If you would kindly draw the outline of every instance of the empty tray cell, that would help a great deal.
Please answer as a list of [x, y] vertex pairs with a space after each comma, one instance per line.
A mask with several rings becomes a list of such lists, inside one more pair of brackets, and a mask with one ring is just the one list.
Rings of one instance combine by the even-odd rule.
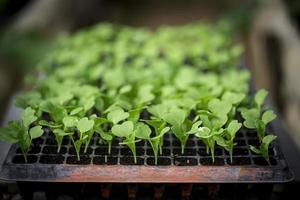
[[[100, 147], [96, 149], [95, 150], [95, 155], [109, 155], [108, 152], [108, 148], [106, 147]], [[110, 155], [118, 155], [119, 151], [119, 149], [114, 147], [112, 147], [111, 150]]]
[[197, 150], [194, 148], [186, 148], [184, 149], [184, 153], [182, 154], [181, 150], [182, 152], [181, 148], [174, 148], [173, 150], [173, 154], [174, 156], [178, 155], [189, 156], [196, 156], [197, 154]]
[[254, 164], [256, 165], [263, 166], [267, 166], [271, 165], [273, 166], [277, 165], [277, 163], [276, 159], [275, 159], [272, 157], [269, 158], [270, 162], [270, 164], [262, 157], [254, 157], [253, 160], [254, 160]]
[[220, 166], [225, 165], [224, 158], [216, 157], [215, 158], [214, 163], [211, 157], [202, 157], [204, 158], [200, 158], [200, 164], [202, 165], [213, 166], [211, 165], [216, 166]]
[[25, 161], [25, 159], [23, 155], [17, 155], [12, 159], [12, 163], [17, 164], [31, 164], [36, 163], [38, 159], [38, 157], [33, 155], [28, 155], [27, 158], [27, 163]]
[[62, 146], [59, 152], [57, 152], [58, 147], [56, 146], [45, 146], [42, 151], [43, 154], [66, 154], [67, 150], [67, 148]]
[[[171, 159], [167, 157], [158, 157], [157, 164], [158, 165], [164, 166], [171, 165]], [[154, 157], [151, 157], [147, 158], [147, 165], [155, 165], [155, 159]]]
[[[28, 153], [29, 154], [36, 154], [40, 153], [41, 149], [41, 147], [39, 146], [34, 146], [32, 147], [31, 147]], [[21, 148], [18, 148], [16, 152], [18, 154], [22, 154], [22, 152]]]
[[43, 164], [62, 164], [64, 161], [64, 156], [60, 155], [43, 155], [42, 157], [41, 155], [39, 162]]
[[[131, 150], [127, 147], [123, 147], [125, 148], [121, 148], [120, 151], [121, 155], [124, 156], [132, 156], [133, 154]], [[145, 152], [143, 148], [139, 147], [137, 147], [136, 150], [136, 154], [137, 156], [141, 156], [144, 155]]]
[[233, 157], [233, 159], [231, 163], [230, 158], [227, 158], [227, 163], [230, 165], [251, 165], [251, 159], [248, 157]]
[[123, 165], [144, 165], [144, 158], [138, 157], [137, 156], [137, 161], [138, 162], [134, 163], [134, 157], [130, 156], [124, 156], [120, 158], [120, 164]]
[[[93, 150], [93, 149], [89, 147], [90, 148], [88, 148], [86, 153], [84, 153], [84, 148], [81, 148], [80, 151], [80, 155], [88, 155], [92, 154]], [[74, 147], [70, 147], [69, 152], [69, 154], [74, 155], [76, 155], [76, 149]]]
[[85, 155], [81, 156], [80, 155], [80, 160], [77, 159], [77, 156], [71, 156], [67, 157], [67, 164], [74, 164], [83, 165], [87, 165], [91, 163], [91, 158], [89, 156]]
[[[170, 156], [170, 151], [171, 153], [170, 149], [163, 148], [162, 151], [162, 155], [158, 152], [159, 157], [160, 156]], [[147, 148], [146, 154], [150, 156], [154, 156], [154, 153], [152, 148]]]
[[198, 162], [196, 158], [181, 157], [177, 157], [175, 158], [174, 159], [174, 165], [179, 166], [193, 166], [198, 165]]

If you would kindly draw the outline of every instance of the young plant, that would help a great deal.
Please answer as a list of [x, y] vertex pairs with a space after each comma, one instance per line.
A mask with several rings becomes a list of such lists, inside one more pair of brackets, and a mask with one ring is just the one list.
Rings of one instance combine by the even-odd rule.
[[183, 110], [178, 108], [173, 108], [175, 109], [171, 109], [168, 113], [164, 114], [163, 119], [168, 123], [171, 125], [171, 129], [175, 135], [179, 140], [181, 144], [181, 151], [182, 155], [184, 153], [184, 149], [189, 136], [188, 134], [184, 134], [188, 131], [187, 128], [186, 111]]
[[237, 121], [238, 120], [235, 120], [231, 121], [225, 130], [225, 135], [223, 136], [217, 137], [215, 138], [218, 145], [223, 147], [225, 150], [229, 152], [230, 157], [230, 161], [232, 162], [233, 152], [233, 148], [235, 144], [234, 142], [235, 136], [239, 129], [241, 128], [242, 124]]
[[74, 145], [75, 151], [76, 149], [77, 159], [80, 160], [80, 153], [81, 147], [84, 142], [86, 143], [86, 146], [84, 151], [86, 152], [91, 136], [94, 133], [93, 128], [94, 124], [94, 120], [90, 120], [86, 117], [82, 118], [78, 121], [77, 126], [76, 126], [79, 133], [79, 138], [76, 140], [74, 140], [74, 137], [71, 137], [71, 139]]
[[255, 96], [254, 98], [255, 100], [255, 107], [250, 109], [244, 108], [240, 109], [241, 114], [245, 121], [243, 122], [244, 126], [250, 129], [256, 129], [258, 134], [259, 140], [262, 141], [263, 137], [264, 139], [267, 124], [274, 120], [276, 116], [272, 110], [262, 111], [262, 106], [264, 102], [267, 95], [267, 91], [263, 90], [259, 90]]
[[160, 138], [158, 142], [157, 143], [159, 149], [159, 153], [162, 154], [163, 139], [163, 135], [161, 135], [161, 134], [166, 127], [166, 125], [167, 123], [163, 120], [164, 116], [168, 111], [168, 109], [165, 105], [161, 104], [160, 104], [149, 107], [148, 109], [147, 109], [149, 113], [153, 114], [152, 115], [150, 120], [142, 120], [144, 121], [152, 127], [153, 127], [155, 131], [155, 135], [158, 136], [156, 140], [158, 140], [158, 138]]
[[136, 124], [135, 134], [137, 138], [147, 140], [150, 144], [152, 148], [154, 154], [155, 160], [155, 164], [157, 164], [159, 146], [164, 135], [166, 133], [171, 129], [168, 127], [163, 128], [159, 133], [160, 134], [155, 134], [157, 135], [151, 138], [150, 136], [151, 134], [151, 129], [145, 124], [140, 122]]
[[18, 143], [21, 149], [24, 156], [25, 161], [27, 164], [27, 155], [31, 145], [33, 139], [39, 138], [39, 137], [43, 135], [43, 131], [41, 126], [35, 126], [31, 128], [30, 129], [31, 124], [37, 120], [37, 116], [35, 115], [35, 111], [31, 107], [27, 107], [21, 114], [21, 120], [20, 122], [14, 121], [9, 123], [7, 127], [3, 128], [0, 129], [0, 139], [3, 141], [10, 143]]
[[255, 146], [250, 145], [250, 149], [254, 152], [263, 156], [263, 157], [270, 165], [269, 152], [269, 145], [278, 137], [276, 136], [272, 135], [269, 135], [265, 136], [262, 140], [262, 142], [258, 150]]
[[134, 123], [131, 121], [126, 121], [121, 124], [117, 124], [113, 126], [111, 130], [112, 134], [116, 136], [122, 138], [126, 138], [119, 144], [123, 145], [127, 145], [133, 154], [134, 158], [134, 163], [138, 162], [137, 161], [136, 156], [136, 147], [135, 143], [141, 141], [139, 140], [135, 140]]
[[213, 130], [212, 130], [209, 128], [204, 126], [200, 127], [200, 126], [202, 123], [202, 121], [198, 121], [193, 124], [191, 130], [186, 134], [193, 134], [202, 141], [206, 146], [206, 150], [208, 154], [210, 150], [213, 162], [214, 162], [214, 154], [215, 144], [218, 139], [223, 132], [225, 130], [221, 129], [217, 130], [219, 131]]

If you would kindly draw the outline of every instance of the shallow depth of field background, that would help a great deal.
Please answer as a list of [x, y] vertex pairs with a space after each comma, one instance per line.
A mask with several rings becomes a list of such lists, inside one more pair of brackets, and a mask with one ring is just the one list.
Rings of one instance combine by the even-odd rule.
[[271, 102], [287, 127], [293, 141], [300, 147], [300, 40], [300, 0], [216, 0], [212, 1], [202, 0], [81, 0], [0, 0], [0, 122], [4, 121], [8, 109], [11, 104], [13, 95], [18, 91], [30, 88], [24, 84], [27, 80], [23, 77], [26, 73], [35, 76], [34, 70], [38, 63], [55, 45], [55, 39], [64, 37], [81, 28], [104, 21], [135, 26], [143, 26], [154, 29], [160, 25], [167, 24], [179, 25], [195, 21], [206, 21], [213, 22], [219, 19], [227, 20], [231, 23], [237, 34], [236, 41], [244, 44], [245, 51], [241, 61], [250, 68], [253, 75], [253, 82], [256, 87], [269, 89]]

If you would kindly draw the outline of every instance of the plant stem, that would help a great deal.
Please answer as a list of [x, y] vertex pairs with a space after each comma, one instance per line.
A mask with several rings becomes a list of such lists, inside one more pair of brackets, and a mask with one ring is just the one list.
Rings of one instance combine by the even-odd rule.
[[57, 153], [59, 153], [61, 148], [61, 143], [59, 146], [58, 144]]
[[110, 156], [111, 153], [112, 141], [108, 141], [108, 153]]
[[181, 154], [184, 154], [185, 148], [185, 144], [181, 144]]

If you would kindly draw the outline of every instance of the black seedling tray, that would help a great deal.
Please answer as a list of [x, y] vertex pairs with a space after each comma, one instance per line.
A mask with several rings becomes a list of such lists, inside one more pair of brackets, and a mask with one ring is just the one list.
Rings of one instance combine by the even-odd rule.
[[2, 179], [20, 181], [29, 181], [86, 182], [163, 182], [170, 183], [178, 182], [201, 183], [224, 182], [287, 182], [293, 180], [293, 175], [290, 171], [276, 141], [270, 148], [270, 165], [260, 156], [250, 151], [249, 144], [255, 146], [259, 145], [256, 133], [242, 128], [238, 133], [236, 139], [237, 146], [234, 148], [233, 157], [233, 163], [230, 162], [229, 154], [223, 149], [218, 147], [215, 150], [215, 163], [213, 163], [210, 155], [206, 154], [206, 149], [204, 144], [195, 137], [191, 137], [188, 141], [184, 154], [181, 154], [180, 142], [171, 134], [166, 134], [164, 138], [163, 154], [158, 156], [158, 165], [154, 165], [154, 157], [150, 144], [145, 141], [137, 142], [137, 163], [134, 164], [133, 156], [129, 149], [125, 146], [120, 146], [118, 140], [114, 140], [111, 151], [111, 155], [108, 155], [107, 146], [103, 144], [99, 144], [97, 135], [94, 137], [86, 155], [82, 152], [80, 161], [77, 160], [76, 153], [74, 148], [69, 138], [65, 138], [59, 154], [56, 153], [57, 147], [53, 136], [46, 129], [44, 136], [34, 141], [33, 146], [28, 155], [28, 163], [24, 163], [24, 158], [20, 150], [16, 144], [12, 146], [2, 167], [0, 175]]

